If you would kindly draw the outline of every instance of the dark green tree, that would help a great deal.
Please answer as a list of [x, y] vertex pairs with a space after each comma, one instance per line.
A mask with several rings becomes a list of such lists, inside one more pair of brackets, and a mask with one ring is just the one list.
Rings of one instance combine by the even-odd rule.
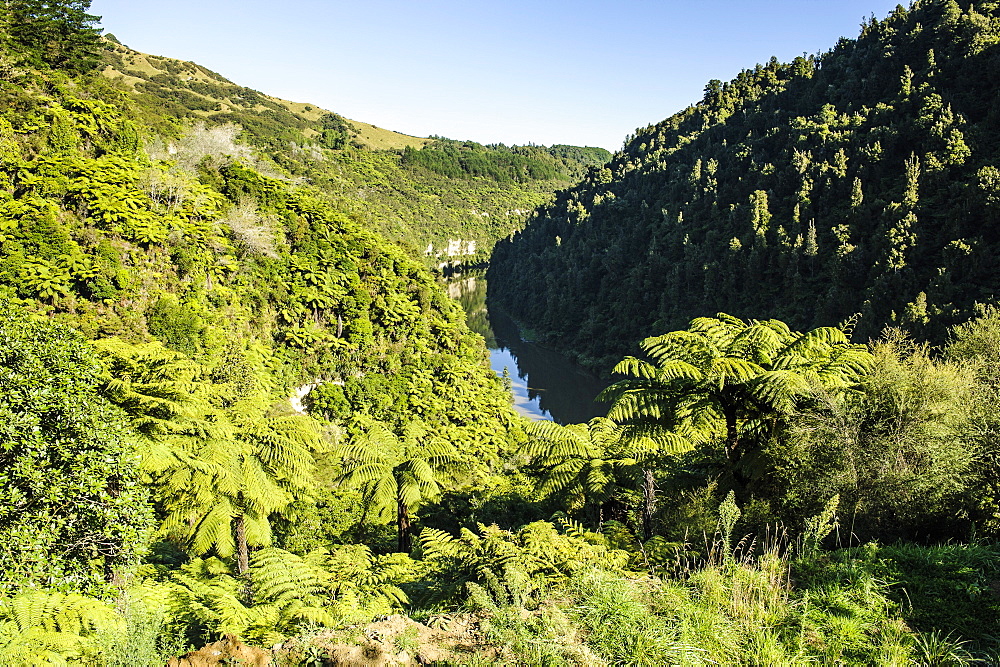
[[0, 21], [11, 47], [22, 52], [37, 64], [44, 64], [55, 68], [86, 72], [96, 68], [98, 61], [101, 29], [97, 27], [100, 17], [88, 13], [91, 4], [90, 0], [47, 1], [43, 0], [5, 0], [0, 6]]

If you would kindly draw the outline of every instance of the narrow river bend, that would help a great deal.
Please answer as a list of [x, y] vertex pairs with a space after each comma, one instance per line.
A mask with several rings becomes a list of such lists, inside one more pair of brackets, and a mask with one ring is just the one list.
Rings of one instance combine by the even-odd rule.
[[552, 420], [561, 424], [586, 422], [593, 417], [605, 414], [608, 406], [595, 402], [595, 398], [608, 383], [574, 363], [557, 351], [522, 339], [516, 323], [499, 309], [490, 309], [486, 299], [486, 281], [481, 271], [472, 271], [453, 277], [446, 284], [450, 296], [460, 302], [465, 311], [470, 328], [483, 336], [490, 351], [491, 366], [498, 375], [503, 376], [505, 369], [509, 375], [515, 408], [521, 415], [538, 420]]

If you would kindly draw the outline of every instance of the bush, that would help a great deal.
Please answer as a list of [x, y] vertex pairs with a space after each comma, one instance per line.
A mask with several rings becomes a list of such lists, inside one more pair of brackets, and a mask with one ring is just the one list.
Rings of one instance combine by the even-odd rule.
[[145, 548], [152, 519], [146, 492], [136, 481], [133, 446], [122, 413], [97, 392], [101, 369], [91, 348], [73, 330], [31, 317], [24, 311], [0, 303], [0, 415], [0, 552], [0, 593], [26, 586], [54, 585], [69, 590], [100, 591], [115, 573], [132, 565]]

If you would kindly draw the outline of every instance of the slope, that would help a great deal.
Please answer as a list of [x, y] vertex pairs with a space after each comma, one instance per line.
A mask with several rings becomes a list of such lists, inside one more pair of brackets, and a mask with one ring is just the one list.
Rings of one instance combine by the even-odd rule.
[[[429, 429], [468, 451], [499, 451], [510, 401], [488, 364], [482, 340], [466, 328], [462, 314], [421, 265], [396, 246], [327, 205], [316, 189], [275, 173], [276, 168], [237, 141], [233, 126], [195, 127], [165, 151], [150, 128], [148, 108], [136, 108], [124, 93], [101, 77], [71, 77], [60, 71], [10, 68], [0, 76], [0, 309], [11, 305], [48, 316], [93, 338], [117, 336], [133, 344], [155, 340], [199, 363], [208, 377], [242, 373], [248, 357], [267, 359], [263, 370], [278, 393], [317, 379], [344, 387], [349, 412], [374, 413], [392, 425], [422, 419]], [[154, 118], [154, 127], [169, 122], [164, 118]]]
[[[130, 96], [146, 124], [165, 137], [179, 137], [191, 123], [203, 122], [209, 126], [231, 123], [241, 128], [247, 140], [265, 152], [286, 174], [313, 183], [326, 201], [370, 229], [375, 229], [432, 263], [444, 259], [481, 260], [488, 256], [494, 242], [522, 226], [529, 212], [549, 199], [554, 191], [578, 179], [592, 162], [603, 163], [611, 155], [602, 149], [573, 147], [505, 147], [411, 137], [346, 118], [313, 105], [280, 100], [236, 84], [194, 63], [140, 53], [122, 45], [112, 35], [106, 39], [102, 74]], [[493, 168], [471, 172], [451, 149], [458, 145], [464, 154], [474, 153], [479, 163], [507, 166], [515, 159], [522, 170], [513, 176]]]
[[784, 64], [775, 61], [744, 71], [731, 82], [710, 81], [701, 102], [635, 134], [609, 164], [557, 196], [557, 202], [535, 215], [523, 232], [497, 246], [489, 273], [491, 291], [513, 314], [589, 363], [605, 370], [642, 337], [681, 327], [693, 317], [723, 311], [746, 317], [776, 316], [802, 328], [835, 323], [858, 313], [857, 334], [870, 338], [892, 323], [939, 342], [947, 326], [967, 318], [978, 302], [992, 301], [1000, 284], [997, 267], [1000, 172], [996, 129], [1000, 116], [1000, 11], [995, 3], [922, 0], [879, 21], [866, 21], [857, 40], [842, 39], [831, 51]]

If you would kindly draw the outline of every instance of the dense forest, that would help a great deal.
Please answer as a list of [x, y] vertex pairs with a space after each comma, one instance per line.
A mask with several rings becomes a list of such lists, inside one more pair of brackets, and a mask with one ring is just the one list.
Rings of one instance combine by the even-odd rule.
[[647, 334], [682, 327], [693, 317], [722, 310], [745, 317], [778, 317], [799, 328], [835, 324], [857, 314], [856, 336], [875, 338], [886, 325], [901, 326], [920, 338], [942, 343], [948, 327], [964, 320], [995, 296], [1000, 280], [996, 272], [1000, 146], [997, 142], [1000, 15], [995, 2], [929, 1], [865, 22], [857, 40], [843, 39], [829, 52], [755, 66], [728, 82], [709, 81], [701, 102], [637, 132], [615, 157], [530, 220], [526, 229], [496, 249], [490, 272], [490, 287], [512, 314], [603, 372]]
[[[600, 150], [563, 146], [510, 147], [407, 137], [239, 88], [195, 65], [140, 55], [101, 35], [87, 0], [0, 2], [0, 633], [0, 665], [438, 665], [995, 664], [1000, 654], [1000, 445], [1000, 311], [986, 303], [966, 322], [942, 317], [927, 291], [921, 323], [948, 341], [936, 349], [897, 326], [864, 343], [866, 314], [824, 326], [787, 310], [790, 299], [761, 302], [757, 319], [717, 313], [711, 300], [681, 322], [625, 323], [634, 311], [588, 325], [595, 344], [636, 349], [637, 357], [616, 356], [607, 416], [565, 426], [520, 418], [482, 343], [411, 245], [428, 237], [401, 233], [406, 250], [378, 231], [451, 235], [459, 218], [412, 217], [417, 189], [450, 210], [529, 192], [543, 200], [561, 179], [584, 177], [498, 252], [497, 285], [509, 287], [510, 249], [533, 237], [569, 199], [601, 183], [608, 203], [625, 164], [639, 164], [634, 141], [606, 167]], [[902, 158], [920, 187], [897, 194], [915, 220], [944, 220], [948, 196], [980, 196], [962, 177], [985, 139], [970, 130], [978, 120], [949, 112], [968, 153], [925, 177], [930, 154]], [[919, 19], [929, 32], [990, 16], [942, 0], [867, 25], [860, 43]], [[802, 285], [819, 286], [828, 267], [818, 205], [799, 208], [816, 273], [802, 260]], [[768, 258], [779, 227], [777, 201], [752, 191], [770, 217], [747, 256]], [[802, 60], [802, 84], [825, 74], [824, 58]], [[755, 81], [789, 73], [774, 64], [743, 77]], [[587, 303], [596, 291], [560, 294], [560, 303]], [[731, 85], [733, 98], [711, 113], [737, 116]], [[635, 221], [622, 203], [620, 234]], [[961, 43], [989, 57], [992, 43]], [[226, 93], [193, 87], [211, 79]], [[665, 188], [689, 188], [687, 173]], [[114, 69], [129, 59], [136, 75]], [[556, 288], [551, 273], [535, 287]]]

